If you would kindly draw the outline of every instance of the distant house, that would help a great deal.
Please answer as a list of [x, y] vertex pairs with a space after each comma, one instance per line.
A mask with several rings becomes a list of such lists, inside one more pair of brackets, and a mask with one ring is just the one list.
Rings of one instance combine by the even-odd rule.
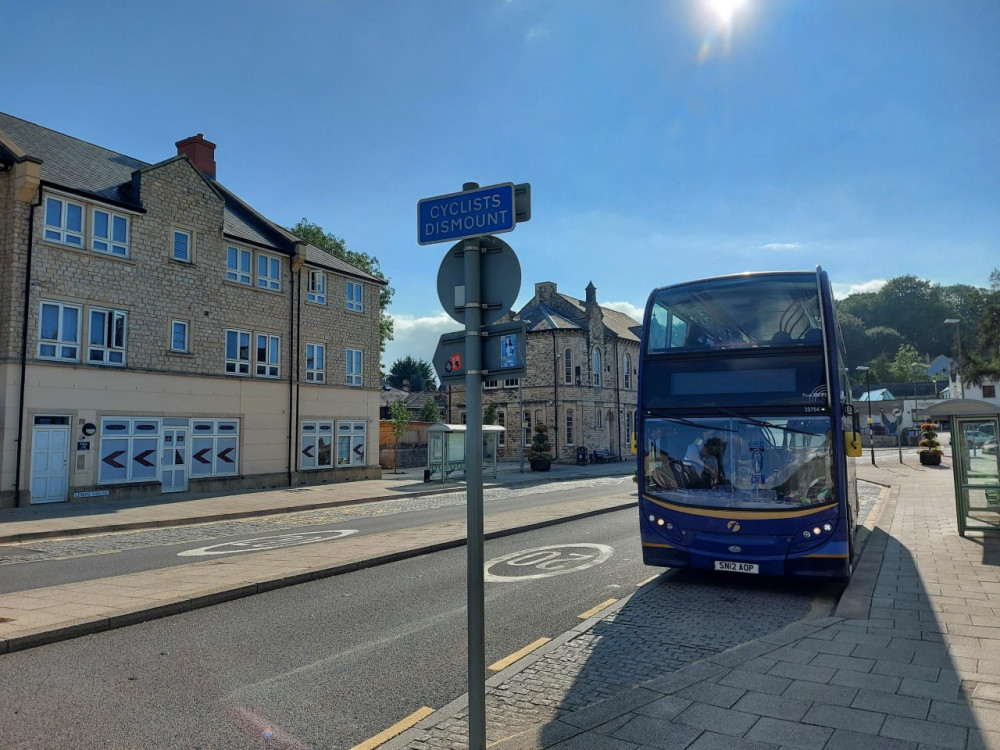
[[0, 442], [0, 506], [64, 501], [76, 497], [152, 497], [162, 493], [248, 489], [378, 477], [379, 293], [384, 281], [304, 242], [253, 209], [216, 179], [215, 145], [199, 134], [176, 142], [176, 153], [157, 163], [148, 163], [0, 112], [0, 334]]
[[403, 401], [410, 413], [412, 420], [417, 420], [426, 402], [430, 400], [436, 401], [443, 416], [445, 412], [447, 402], [446, 395], [439, 391], [424, 391], [412, 392], [407, 388], [399, 389], [383, 381], [380, 397], [380, 420], [391, 420], [391, 406], [398, 401]]
[[[549, 439], [557, 460], [575, 461], [579, 452], [590, 457], [595, 450], [605, 450], [617, 456], [628, 456], [636, 410], [640, 323], [623, 313], [599, 305], [594, 283], [588, 285], [583, 300], [558, 292], [555, 282], [536, 282], [534, 297], [515, 314], [526, 325], [527, 339], [525, 378], [486, 379], [483, 386], [483, 409], [492, 404], [497, 408], [497, 424], [507, 429], [501, 436], [500, 454], [513, 458], [531, 443], [533, 426], [543, 424], [549, 427]], [[447, 422], [464, 424], [467, 420], [465, 390], [463, 385], [448, 386]]]

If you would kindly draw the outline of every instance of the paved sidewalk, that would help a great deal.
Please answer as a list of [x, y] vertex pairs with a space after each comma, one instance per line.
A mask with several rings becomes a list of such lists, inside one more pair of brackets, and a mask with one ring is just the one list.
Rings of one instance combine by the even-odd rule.
[[[156, 570], [0, 595], [0, 654], [124, 626], [286, 586], [466, 544], [466, 524], [463, 520], [234, 556]], [[465, 482], [423, 483], [423, 469], [387, 473], [379, 480], [213, 496], [169, 496], [162, 502], [83, 502], [0, 510], [0, 544], [55, 537], [197, 523], [465, 490]], [[486, 506], [485, 531], [488, 538], [627, 507], [635, 503], [634, 490], [629, 500], [597, 498], [541, 506], [514, 512], [492, 513]], [[543, 473], [521, 472], [518, 463], [498, 466], [497, 478], [484, 478], [484, 488], [534, 485], [605, 476], [631, 477], [631, 463], [588, 465], [553, 464], [551, 471]]]
[[[647, 750], [651, 748], [763, 750], [770, 748], [834, 749], [1000, 748], [1000, 540], [957, 536], [951, 466], [921, 467], [911, 450], [900, 465], [895, 455], [881, 458], [879, 468], [858, 460], [859, 478], [891, 487], [855, 577], [832, 616], [804, 620], [679, 668], [658, 661], [652, 638], [626, 644], [630, 658], [659, 665], [658, 674], [581, 707], [577, 685], [585, 680], [613, 682], [613, 663], [594, 665], [598, 658], [573, 658], [599, 640], [611, 655], [626, 628], [613, 625], [625, 616], [669, 624], [654, 582], [487, 681], [487, 739], [493, 750]], [[465, 747], [467, 697], [440, 710], [381, 747], [386, 750]]]

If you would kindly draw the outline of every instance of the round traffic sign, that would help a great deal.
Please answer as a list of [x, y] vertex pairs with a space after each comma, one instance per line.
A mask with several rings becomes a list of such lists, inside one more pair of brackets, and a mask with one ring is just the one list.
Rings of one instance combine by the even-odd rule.
[[[520, 291], [521, 281], [521, 269], [516, 255], [509, 245], [495, 236], [485, 236], [478, 239], [481, 250], [480, 275], [480, 302], [488, 305], [481, 313], [481, 325], [487, 325], [498, 320], [511, 309]], [[466, 291], [464, 252], [466, 241], [459, 241], [448, 250], [440, 266], [437, 281], [439, 298], [444, 309], [451, 317], [461, 324], [465, 323], [465, 306], [468, 295]]]

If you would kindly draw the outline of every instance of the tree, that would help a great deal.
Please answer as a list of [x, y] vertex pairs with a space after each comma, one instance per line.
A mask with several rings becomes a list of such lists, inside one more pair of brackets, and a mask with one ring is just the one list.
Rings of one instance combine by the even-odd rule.
[[[303, 217], [290, 231], [299, 238], [363, 271], [388, 282], [388, 278], [382, 271], [378, 259], [374, 256], [361, 252], [349, 250], [344, 240], [323, 230], [323, 228]], [[380, 352], [384, 353], [387, 342], [393, 340], [393, 322], [387, 311], [396, 290], [387, 283], [379, 289], [380, 316]]]
[[889, 376], [890, 382], [915, 382], [926, 378], [920, 357], [915, 347], [909, 344], [900, 344], [895, 357], [889, 365]]
[[490, 403], [485, 408], [483, 412], [482, 423], [485, 425], [491, 425], [495, 424], [497, 416], [497, 407], [495, 403]]
[[403, 400], [398, 400], [391, 405], [390, 410], [390, 416], [391, 430], [394, 440], [394, 446], [396, 454], [394, 462], [394, 473], [398, 473], [398, 459], [399, 441], [406, 433], [410, 420], [410, 413]]
[[397, 359], [392, 365], [386, 378], [389, 383], [397, 388], [402, 388], [404, 381], [408, 381], [410, 392], [433, 391], [437, 389], [436, 382], [431, 364], [424, 360], [418, 360], [408, 355], [401, 359]]
[[959, 354], [962, 359], [962, 375], [965, 380], [980, 386], [984, 380], [1000, 380], [1000, 269], [994, 269], [990, 276], [990, 291], [984, 298], [981, 315], [978, 321], [978, 335], [974, 351], [964, 342], [969, 337], [963, 333], [963, 351], [966, 355]]
[[421, 407], [418, 417], [420, 421], [426, 422], [437, 423], [441, 422], [443, 418], [440, 406], [434, 398], [429, 398]]

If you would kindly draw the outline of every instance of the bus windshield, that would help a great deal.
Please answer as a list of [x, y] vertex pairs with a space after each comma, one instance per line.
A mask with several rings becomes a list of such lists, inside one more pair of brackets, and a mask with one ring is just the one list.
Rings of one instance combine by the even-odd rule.
[[645, 489], [651, 497], [679, 505], [713, 508], [759, 510], [791, 510], [837, 502], [831, 450], [832, 422], [831, 418], [743, 417], [688, 418], [648, 417], [644, 422], [642, 457]]
[[649, 307], [646, 354], [654, 354], [679, 349], [758, 347], [812, 345], [823, 345], [816, 275], [810, 274], [786, 273], [764, 278], [754, 276], [717, 279], [663, 288], [655, 293]]

